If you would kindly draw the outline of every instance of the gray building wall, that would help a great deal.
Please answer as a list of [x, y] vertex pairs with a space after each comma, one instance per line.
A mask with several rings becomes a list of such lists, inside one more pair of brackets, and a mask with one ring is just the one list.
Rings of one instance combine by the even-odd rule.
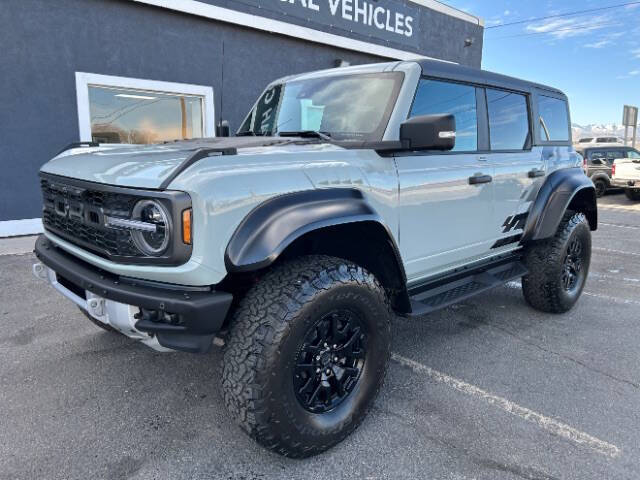
[[[215, 94], [216, 119], [227, 118], [235, 130], [265, 84], [276, 78], [294, 73], [332, 67], [337, 58], [356, 64], [387, 60], [382, 58], [241, 27], [122, 0], [4, 0], [0, 6], [0, 63], [3, 71], [0, 78], [0, 221], [41, 217], [41, 203], [37, 173], [41, 165], [67, 144], [79, 139], [75, 84], [75, 71], [212, 86]], [[441, 36], [442, 49], [449, 43], [447, 31], [437, 32], [439, 25], [434, 25], [434, 35]], [[466, 63], [479, 65], [481, 55], [476, 55]]]

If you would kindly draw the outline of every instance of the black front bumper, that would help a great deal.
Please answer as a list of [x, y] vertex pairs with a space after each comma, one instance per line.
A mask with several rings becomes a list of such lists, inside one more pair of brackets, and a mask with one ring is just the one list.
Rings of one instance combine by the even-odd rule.
[[101, 270], [81, 260], [57, 247], [42, 234], [36, 241], [35, 254], [41, 262], [80, 290], [86, 290], [106, 299], [141, 308], [140, 320], [134, 325], [138, 330], [155, 335], [161, 345], [167, 348], [195, 353], [206, 352], [210, 347], [216, 334], [221, 328], [229, 312], [233, 297], [230, 293], [212, 290], [205, 291], [191, 290], [187, 287], [152, 285], [147, 282], [123, 278]]

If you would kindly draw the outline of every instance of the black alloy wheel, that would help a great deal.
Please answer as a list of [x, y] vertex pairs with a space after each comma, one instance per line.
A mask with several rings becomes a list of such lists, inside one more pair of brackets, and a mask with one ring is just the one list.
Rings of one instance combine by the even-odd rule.
[[342, 403], [353, 390], [359, 380], [364, 366], [366, 354], [366, 335], [358, 315], [350, 310], [337, 310], [324, 316], [309, 331], [297, 356], [293, 379], [296, 396], [303, 407], [310, 412], [322, 414], [332, 410]]
[[569, 243], [563, 265], [562, 282], [564, 289], [568, 292], [573, 292], [578, 284], [583, 272], [583, 264], [585, 260], [585, 250], [581, 242], [581, 238], [576, 236], [572, 238], [571, 242]]

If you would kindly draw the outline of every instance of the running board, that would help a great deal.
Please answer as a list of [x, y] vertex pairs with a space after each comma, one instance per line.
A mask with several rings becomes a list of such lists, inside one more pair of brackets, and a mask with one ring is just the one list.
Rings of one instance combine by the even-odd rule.
[[421, 316], [435, 311], [467, 299], [491, 289], [522, 277], [529, 272], [520, 260], [516, 260], [465, 274], [438, 280], [411, 291], [420, 291], [410, 296], [412, 311], [409, 316]]

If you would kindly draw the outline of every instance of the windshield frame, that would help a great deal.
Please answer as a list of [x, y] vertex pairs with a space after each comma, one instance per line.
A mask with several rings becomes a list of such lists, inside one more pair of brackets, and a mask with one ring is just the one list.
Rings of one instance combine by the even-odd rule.
[[[377, 128], [371, 132], [362, 132], [357, 135], [350, 136], [343, 132], [320, 131], [332, 136], [334, 141], [351, 143], [373, 142], [381, 141], [387, 129], [390, 120], [397, 103], [405, 78], [405, 73], [401, 71], [381, 71], [377, 72], [350, 73], [336, 74], [303, 79], [295, 79], [272, 82], [259, 96], [241, 123], [236, 132], [236, 136], [251, 134], [250, 131], [257, 136], [277, 136], [279, 132], [277, 128], [269, 133], [272, 135], [266, 135], [256, 130], [254, 114], [257, 110], [258, 105], [262, 98], [271, 90], [278, 87], [282, 87], [275, 114], [277, 120], [284, 96], [282, 92], [286, 89], [287, 84], [294, 84], [307, 81], [314, 81], [324, 79], [340, 79], [357, 77], [365, 82], [370, 78], [390, 77], [394, 79], [394, 85]], [[290, 131], [284, 128], [280, 131]]]

